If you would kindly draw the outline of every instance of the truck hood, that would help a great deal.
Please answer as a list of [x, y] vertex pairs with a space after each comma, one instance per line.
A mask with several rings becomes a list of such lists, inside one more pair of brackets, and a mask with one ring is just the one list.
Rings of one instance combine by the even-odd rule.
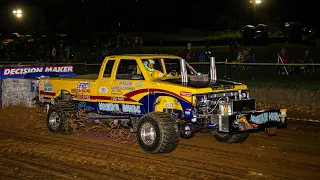
[[235, 82], [222, 80], [218, 80], [214, 82], [209, 81], [211, 80], [205, 81], [189, 81], [186, 84], [181, 82], [181, 78], [177, 79], [166, 79], [162, 81], [170, 83], [180, 85], [184, 87], [194, 88], [199, 89], [206, 88], [210, 88], [213, 90], [221, 90], [232, 89], [236, 87], [234, 86], [240, 86], [245, 84]]

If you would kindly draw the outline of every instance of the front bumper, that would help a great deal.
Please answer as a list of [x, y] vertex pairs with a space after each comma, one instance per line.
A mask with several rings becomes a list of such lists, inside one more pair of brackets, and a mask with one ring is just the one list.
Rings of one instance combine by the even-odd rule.
[[270, 110], [258, 111], [253, 111], [245, 113], [230, 115], [216, 115], [216, 114], [211, 116], [211, 122], [212, 124], [216, 124], [219, 129], [219, 132], [224, 132], [233, 133], [249, 131], [263, 131], [267, 128], [275, 127], [280, 128], [285, 128], [287, 125], [287, 118], [286, 109], [274, 109]]

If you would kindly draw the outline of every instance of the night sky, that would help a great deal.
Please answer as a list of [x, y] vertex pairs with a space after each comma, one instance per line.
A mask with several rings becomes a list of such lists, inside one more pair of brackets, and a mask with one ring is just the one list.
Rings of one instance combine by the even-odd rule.
[[[195, 1], [165, 0], [115, 0], [111, 1], [105, 0], [52, 0], [48, 1], [44, 0], [0, 0], [1, 14], [1, 27], [9, 29], [13, 27], [22, 27], [36, 31], [44, 29], [54, 31], [75, 31], [79, 32], [100, 31], [146, 31], [169, 32], [178, 32], [185, 28], [191, 28], [203, 30], [219, 30], [229, 28], [236, 27], [240, 24], [248, 24], [252, 23], [253, 13], [249, 0], [225, 0], [217, 1], [199, 0]], [[277, 22], [282, 25], [287, 21], [298, 21], [302, 22], [307, 26], [317, 28], [317, 22], [315, 22], [316, 1], [262, 0], [262, 3], [257, 7], [256, 12], [257, 17], [263, 15], [262, 19], [257, 18], [259, 22], [269, 24], [267, 23]], [[24, 11], [24, 17], [17, 21], [12, 15], [12, 10], [18, 7]]]

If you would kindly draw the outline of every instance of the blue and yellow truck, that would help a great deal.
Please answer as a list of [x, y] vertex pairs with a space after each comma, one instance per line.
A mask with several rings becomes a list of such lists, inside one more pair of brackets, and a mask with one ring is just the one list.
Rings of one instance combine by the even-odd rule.
[[39, 82], [39, 100], [47, 107], [47, 122], [49, 130], [55, 133], [69, 134], [73, 127], [69, 122], [79, 110], [84, 110], [88, 115], [87, 119], [97, 122], [108, 122], [116, 120], [137, 134], [137, 140], [142, 149], [150, 153], [167, 153], [172, 151], [177, 147], [180, 137], [190, 138], [201, 129], [211, 130], [213, 138], [221, 142], [238, 143], [245, 141], [253, 131], [264, 131], [270, 128], [286, 127], [286, 109], [273, 109], [261, 111], [256, 111], [256, 101], [250, 97], [248, 88], [245, 84], [217, 79], [216, 73], [215, 58], [210, 58], [210, 74], [199, 73], [183, 59], [177, 56], [169, 55], [141, 54], [123, 55], [109, 56], [105, 58], [98, 73], [81, 77], [61, 78], [41, 78]]

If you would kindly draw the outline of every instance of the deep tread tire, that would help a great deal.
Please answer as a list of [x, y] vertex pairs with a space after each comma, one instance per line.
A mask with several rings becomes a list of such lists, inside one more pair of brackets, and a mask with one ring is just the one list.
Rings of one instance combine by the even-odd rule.
[[[180, 133], [178, 125], [176, 121], [170, 114], [162, 112], [151, 112], [153, 113], [144, 114], [146, 115], [142, 116], [138, 124], [137, 133], [137, 139], [140, 146], [143, 150], [149, 153], [155, 154], [172, 152], [178, 145], [180, 137]], [[145, 144], [142, 139], [141, 132], [142, 126], [146, 123], [148, 123], [152, 125], [155, 130], [156, 134], [156, 137], [154, 142], [150, 145]]]
[[235, 143], [239, 143], [243, 142], [249, 137], [249, 133], [230, 134], [226, 133], [213, 132], [212, 134], [213, 138], [214, 138], [218, 141], [220, 142]]
[[[65, 134], [72, 134], [74, 133], [74, 129], [73, 128], [68, 120], [69, 120], [75, 117], [75, 106], [72, 100], [65, 101], [61, 100], [59, 101], [58, 101], [54, 104], [50, 106], [47, 116], [47, 126], [50, 131], [54, 133]], [[50, 123], [49, 119], [52, 113], [54, 113], [58, 114], [60, 121], [57, 127], [57, 128], [52, 127], [52, 125], [50, 125]]]

